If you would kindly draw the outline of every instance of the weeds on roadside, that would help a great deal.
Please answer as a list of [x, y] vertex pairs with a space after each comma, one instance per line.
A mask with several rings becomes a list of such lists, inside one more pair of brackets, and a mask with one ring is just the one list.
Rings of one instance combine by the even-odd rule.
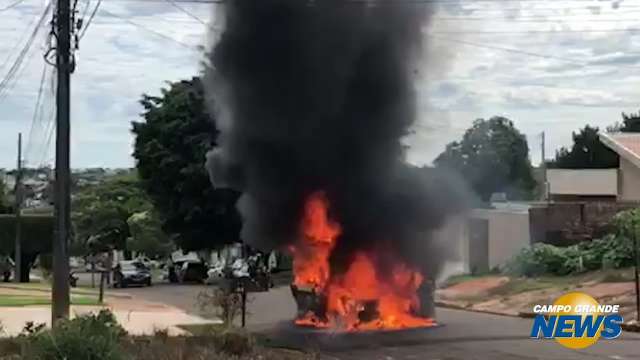
[[225, 289], [214, 288], [201, 291], [197, 297], [197, 303], [201, 311], [205, 314], [210, 315], [214, 315], [220, 318], [227, 327], [231, 327], [242, 312], [242, 299], [241, 294]]

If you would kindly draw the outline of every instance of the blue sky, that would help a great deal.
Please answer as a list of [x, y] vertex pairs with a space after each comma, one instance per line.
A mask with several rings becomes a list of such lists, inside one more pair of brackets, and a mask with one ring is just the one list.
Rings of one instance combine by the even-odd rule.
[[[640, 33], [628, 29], [640, 29], [640, 0], [546, 0], [498, 1], [440, 0], [432, 21], [424, 30], [425, 57], [418, 66], [416, 82], [420, 103], [414, 133], [406, 141], [411, 147], [408, 160], [418, 164], [427, 164], [451, 141], [457, 139], [476, 117], [508, 116], [528, 138], [534, 164], [540, 160], [540, 132], [547, 132], [547, 156], [552, 156], [556, 148], [571, 143], [571, 132], [587, 124], [604, 127], [620, 120], [620, 112], [637, 111], [640, 107]], [[157, 94], [166, 82], [196, 75], [200, 58], [196, 47], [207, 42], [209, 35], [206, 26], [162, 0], [103, 0], [100, 10], [80, 44], [77, 69], [72, 78], [72, 167], [102, 166], [107, 167], [132, 166], [130, 122], [138, 119], [141, 108], [138, 104], [141, 93]], [[24, 133], [26, 161], [31, 166], [52, 162], [53, 152], [49, 139], [50, 81], [45, 86], [43, 107], [45, 114], [31, 126], [43, 65], [42, 57], [47, 28], [38, 36], [18, 80], [5, 97], [0, 96], [0, 167], [13, 167], [15, 163], [15, 144], [18, 131]], [[16, 46], [46, 5], [45, 0], [25, 0], [22, 4], [0, 13], [0, 78], [9, 70], [3, 63], [14, 59]], [[215, 4], [182, 3], [182, 7], [206, 22], [215, 19]], [[88, 3], [89, 13], [98, 0], [78, 0], [81, 14]], [[11, 4], [13, 0], [0, 0], [0, 9]]]

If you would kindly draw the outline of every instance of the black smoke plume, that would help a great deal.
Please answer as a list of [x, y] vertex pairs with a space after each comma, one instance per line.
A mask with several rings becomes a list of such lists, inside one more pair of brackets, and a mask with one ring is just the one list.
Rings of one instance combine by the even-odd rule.
[[229, 0], [217, 9], [224, 11], [224, 29], [212, 50], [207, 81], [221, 131], [219, 146], [209, 154], [208, 164], [214, 186], [234, 188], [243, 192], [238, 205], [243, 217], [242, 240], [259, 248], [275, 248], [296, 242], [305, 199], [315, 191], [324, 191], [331, 204], [330, 215], [343, 229], [333, 261], [337, 269], [357, 250], [383, 244], [413, 263], [437, 266], [442, 258], [441, 251], [431, 239], [431, 233], [443, 224], [449, 215], [463, 208], [463, 198], [450, 181], [428, 171], [407, 165], [402, 140], [408, 134], [416, 116], [416, 94], [413, 83], [424, 38], [422, 31], [429, 21], [431, 10], [427, 3], [399, 0]]

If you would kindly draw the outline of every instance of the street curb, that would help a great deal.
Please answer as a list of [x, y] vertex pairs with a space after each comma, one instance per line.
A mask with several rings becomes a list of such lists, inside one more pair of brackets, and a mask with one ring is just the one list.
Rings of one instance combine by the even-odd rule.
[[512, 313], [508, 313], [486, 310], [474, 309], [467, 307], [455, 304], [440, 301], [436, 301], [435, 304], [438, 307], [473, 312], [500, 316], [515, 317], [522, 317], [518, 314]]
[[[488, 314], [492, 315], [512, 317], [523, 318], [534, 318], [536, 314], [529, 312], [519, 312], [518, 314], [498, 312], [495, 311], [475, 309], [446, 302], [436, 301], [435, 305], [439, 307], [457, 310]], [[620, 325], [624, 331], [633, 332], [640, 332], [640, 323], [624, 323]]]
[[[13, 290], [30, 291], [50, 293], [51, 291], [46, 289], [36, 288], [26, 288], [18, 286], [10, 285], [0, 284], [0, 289], [4, 288]], [[134, 297], [131, 294], [119, 293], [114, 294], [114, 293], [105, 292], [105, 296], [114, 298], [131, 299]], [[81, 290], [79, 291], [75, 291], [71, 290], [71, 295], [82, 296], [99, 296], [99, 292], [93, 292]]]

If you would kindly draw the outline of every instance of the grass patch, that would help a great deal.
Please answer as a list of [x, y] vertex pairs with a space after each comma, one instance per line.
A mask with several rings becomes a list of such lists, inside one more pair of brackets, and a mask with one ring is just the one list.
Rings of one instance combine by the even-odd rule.
[[624, 282], [629, 282], [634, 280], [634, 276], [633, 269], [602, 270], [589, 272], [583, 274], [567, 276], [546, 276], [534, 278], [512, 278], [505, 284], [489, 291], [489, 295], [498, 295], [507, 296], [532, 291], [550, 289], [569, 290], [575, 288], [580, 288], [586, 283], [601, 283]]
[[[0, 307], [14, 307], [37, 306], [42, 306], [51, 305], [51, 299], [47, 297], [21, 296], [23, 295], [0, 295]], [[83, 297], [75, 297], [75, 296], [71, 298], [71, 304], [81, 306], [92, 306], [99, 305], [97, 298]]]
[[[0, 292], [2, 288], [16, 290], [34, 291], [50, 293], [51, 291], [51, 284], [47, 283], [35, 283], [0, 283]], [[71, 295], [93, 295], [98, 296], [98, 290], [90, 287], [80, 287], [76, 288], [71, 288]]]
[[489, 276], [488, 274], [486, 275], [475, 275], [465, 274], [461, 274], [459, 275], [454, 275], [448, 278], [443, 282], [442, 287], [444, 288], [456, 285], [465, 282], [469, 281], [483, 278]]

